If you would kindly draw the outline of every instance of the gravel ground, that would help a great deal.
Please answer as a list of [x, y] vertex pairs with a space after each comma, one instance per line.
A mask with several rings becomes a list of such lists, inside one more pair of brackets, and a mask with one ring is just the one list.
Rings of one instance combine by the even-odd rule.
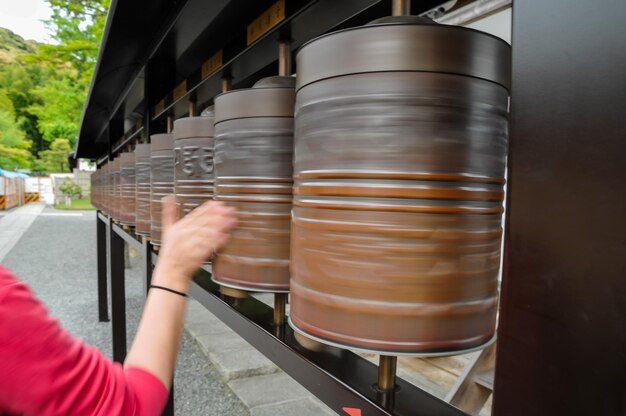
[[[97, 316], [95, 211], [80, 212], [83, 216], [45, 216], [46, 213], [63, 213], [52, 209], [45, 209], [4, 260], [4, 265], [14, 271], [20, 278], [28, 283], [37, 295], [48, 307], [52, 315], [58, 318], [63, 326], [86, 342], [101, 349], [107, 356], [111, 357], [111, 323], [99, 323]], [[175, 400], [176, 414], [185, 416], [204, 415], [249, 415], [248, 411], [227, 385], [220, 381], [218, 373], [209, 362], [191, 337], [184, 333], [175, 379]], [[126, 284], [128, 341], [132, 341], [138, 322], [143, 302], [141, 272], [138, 262], [131, 258], [131, 268], [126, 270]]]

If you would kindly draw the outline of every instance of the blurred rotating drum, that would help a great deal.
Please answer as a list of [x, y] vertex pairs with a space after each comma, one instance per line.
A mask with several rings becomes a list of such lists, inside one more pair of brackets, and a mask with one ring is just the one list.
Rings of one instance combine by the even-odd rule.
[[213, 263], [213, 279], [222, 286], [250, 291], [284, 292], [289, 290], [289, 264], [290, 214], [292, 206], [293, 140], [294, 80], [290, 77], [271, 77], [259, 81], [253, 88], [231, 91], [217, 96], [215, 102], [215, 199], [238, 208], [238, 224], [228, 244], [220, 249]]
[[162, 231], [162, 210], [161, 201], [163, 197], [174, 193], [174, 163], [173, 138], [171, 134], [156, 134], [151, 136], [151, 207], [150, 211], [151, 223], [150, 236], [151, 234], [151, 243], [158, 247], [161, 243]]
[[175, 192], [177, 200], [181, 207], [181, 215], [185, 215], [194, 208], [209, 200], [213, 200], [213, 167], [214, 121], [213, 117], [206, 117], [194, 117], [182, 118], [175, 121], [173, 131], [175, 159]]
[[111, 208], [111, 216], [115, 221], [119, 222], [120, 218], [120, 210], [121, 188], [120, 176], [121, 162], [119, 157], [112, 162], [111, 181], [112, 186], [111, 199], [112, 203]]
[[135, 210], [136, 190], [135, 167], [135, 152], [121, 153], [120, 160], [120, 223], [124, 225], [131, 226], [135, 226]]
[[151, 206], [150, 196], [151, 194], [151, 144], [137, 144], [135, 147], [135, 178], [136, 188], [135, 211], [136, 227], [135, 232], [140, 235], [150, 236], [151, 220], [150, 214]]
[[501, 247], [505, 164], [506, 160], [510, 47], [504, 41], [473, 29], [435, 24], [426, 18], [384, 18], [369, 25], [331, 33], [307, 43], [297, 55], [298, 72], [295, 117], [294, 199], [291, 250], [291, 326], [299, 333], [324, 343], [388, 354], [440, 355], [461, 352], [482, 346], [494, 340]]

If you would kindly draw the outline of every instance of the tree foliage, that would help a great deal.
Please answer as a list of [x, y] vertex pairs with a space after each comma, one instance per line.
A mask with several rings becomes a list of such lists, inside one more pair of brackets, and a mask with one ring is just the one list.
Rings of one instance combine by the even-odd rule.
[[40, 152], [40, 158], [33, 162], [33, 170], [40, 172], [69, 172], [68, 159], [67, 161], [68, 155], [72, 148], [71, 147], [69, 140], [60, 138], [53, 140], [50, 149]]
[[63, 193], [71, 198], [78, 198], [82, 197], [82, 189], [79, 184], [68, 178], [66, 178], [60, 186], [59, 188]]
[[97, 58], [110, 0], [47, 0], [51, 7], [52, 15], [45, 23], [56, 44], [39, 44], [35, 46], [9, 31], [0, 28], [0, 49], [10, 50], [13, 55], [5, 59], [0, 67], [0, 155], [0, 167], [29, 167], [38, 172], [53, 172], [67, 170], [67, 154], [74, 146], [84, 103]]

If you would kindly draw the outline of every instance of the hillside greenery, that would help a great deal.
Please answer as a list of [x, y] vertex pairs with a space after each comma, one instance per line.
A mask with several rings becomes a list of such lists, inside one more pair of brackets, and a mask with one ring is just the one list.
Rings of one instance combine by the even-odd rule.
[[103, 32], [110, 0], [47, 0], [52, 10], [52, 17], [45, 22], [54, 44], [40, 44], [23, 38], [7, 29], [0, 28], [0, 169], [27, 169], [34, 173], [44, 173], [68, 171], [67, 155], [74, 148], [82, 111], [97, 58], [100, 41]]

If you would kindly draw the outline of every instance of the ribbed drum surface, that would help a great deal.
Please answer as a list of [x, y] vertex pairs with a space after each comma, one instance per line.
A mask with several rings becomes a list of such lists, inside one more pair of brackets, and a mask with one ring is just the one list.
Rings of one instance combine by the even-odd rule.
[[151, 220], [150, 215], [151, 201], [150, 203], [151, 175], [151, 144], [138, 144], [135, 148], [135, 173], [136, 189], [135, 210], [136, 224], [135, 233], [142, 235], [150, 235]]
[[97, 209], [101, 210], [99, 199], [100, 186], [99, 182], [99, 178], [101, 173], [101, 169], [97, 169], [90, 177], [90, 200], [92, 205]]
[[457, 27], [434, 25], [374, 25], [330, 34], [306, 45], [297, 56], [299, 85], [296, 101], [294, 179], [294, 202], [292, 236], [291, 324], [298, 330], [326, 342], [375, 351], [422, 354], [460, 351], [484, 344], [494, 337], [499, 272], [504, 174], [507, 143], [507, 117], [509, 48], [505, 43], [486, 34]]
[[120, 205], [121, 195], [120, 170], [121, 166], [120, 159], [119, 157], [114, 160], [112, 166], [111, 179], [112, 188], [111, 193], [112, 199], [111, 215], [114, 220], [119, 222], [120, 218]]
[[185, 215], [194, 208], [209, 200], [213, 200], [214, 186], [213, 168], [214, 122], [213, 117], [190, 117], [175, 120], [173, 132], [175, 159], [175, 192], [177, 200], [181, 207], [181, 214]]
[[123, 153], [120, 157], [120, 188], [121, 192], [120, 205], [120, 222], [125, 225], [134, 226], [135, 224], [135, 206], [136, 190], [135, 167], [135, 155], [133, 151], [128, 153]]
[[108, 161], [105, 166], [104, 176], [103, 181], [103, 205], [104, 211], [107, 215], [112, 216], [113, 196], [112, 192], [113, 186], [113, 182], [112, 171], [113, 161]]
[[293, 111], [294, 97], [293, 80], [276, 77], [260, 83], [261, 87], [224, 93], [216, 98], [215, 153], [215, 199], [236, 207], [238, 211], [238, 224], [229, 243], [219, 251], [213, 263], [214, 280], [222, 285], [252, 291], [285, 291], [289, 289], [289, 261], [290, 215], [292, 203]]
[[174, 165], [173, 138], [171, 134], [158, 134], [151, 136], [151, 241], [153, 245], [160, 245], [161, 241], [162, 223], [162, 212], [161, 201], [164, 196], [174, 193]]
[[100, 193], [101, 197], [101, 209], [103, 213], [109, 215], [109, 162], [106, 162], [101, 168], [101, 189]]

